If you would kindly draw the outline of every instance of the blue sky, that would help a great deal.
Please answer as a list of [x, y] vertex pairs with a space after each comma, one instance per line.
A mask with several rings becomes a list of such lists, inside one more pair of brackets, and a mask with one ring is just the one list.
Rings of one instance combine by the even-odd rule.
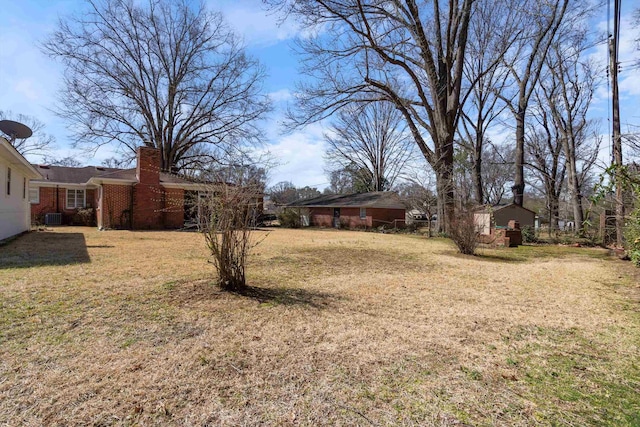
[[[98, 164], [113, 153], [103, 147], [95, 153], [88, 154], [71, 149], [65, 123], [54, 114], [56, 95], [61, 83], [62, 67], [40, 52], [38, 45], [55, 27], [59, 17], [82, 9], [84, 3], [79, 0], [0, 0], [3, 22], [0, 37], [0, 109], [35, 116], [46, 124], [46, 131], [57, 138], [57, 149], [53, 154], [56, 158], [71, 155], [86, 164]], [[265, 12], [259, 0], [209, 1], [210, 8], [221, 10], [237, 33], [243, 36], [249, 51], [265, 65], [269, 74], [265, 88], [274, 101], [276, 109], [267, 122], [266, 129], [269, 150], [279, 163], [270, 173], [270, 184], [285, 180], [292, 181], [299, 186], [307, 185], [324, 187], [328, 181], [324, 172], [323, 151], [323, 126], [318, 124], [291, 134], [282, 135], [279, 126], [283, 112], [291, 98], [297, 76], [297, 58], [291, 49], [291, 42], [299, 30], [292, 21], [278, 26], [277, 17]], [[623, 133], [627, 130], [625, 123], [640, 124], [640, 70], [629, 69], [632, 60], [640, 58], [635, 48], [629, 18], [632, 2], [625, 1], [620, 59], [623, 63], [620, 86], [623, 109], [622, 113]], [[608, 134], [606, 84], [600, 90], [592, 113], [594, 117], [602, 117], [602, 134]], [[606, 62], [606, 46], [602, 45], [593, 50], [592, 56]], [[602, 9], [601, 17], [593, 24], [602, 30], [606, 30], [606, 9]], [[607, 158], [609, 144], [605, 141], [601, 149], [603, 158]]]

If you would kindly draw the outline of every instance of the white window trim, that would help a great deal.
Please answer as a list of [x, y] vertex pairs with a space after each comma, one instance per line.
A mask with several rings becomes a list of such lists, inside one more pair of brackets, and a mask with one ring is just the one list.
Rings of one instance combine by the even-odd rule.
[[[36, 188], [29, 188], [29, 202], [32, 204], [39, 204], [40, 202], [40, 188], [38, 187], [34, 187]], [[31, 192], [34, 191], [35, 191], [36, 196], [33, 200], [31, 197]]]
[[366, 219], [366, 208], [361, 207], [360, 210], [360, 211], [359, 215], [360, 219]]
[[[66, 209], [68, 210], [87, 207], [86, 206], [86, 189], [73, 189], [67, 188], [65, 194], [65, 201]], [[70, 190], [75, 192], [74, 197], [74, 202], [75, 206], [69, 206], [69, 199], [68, 195]], [[83, 195], [82, 206], [78, 206], [77, 191], [83, 191]]]

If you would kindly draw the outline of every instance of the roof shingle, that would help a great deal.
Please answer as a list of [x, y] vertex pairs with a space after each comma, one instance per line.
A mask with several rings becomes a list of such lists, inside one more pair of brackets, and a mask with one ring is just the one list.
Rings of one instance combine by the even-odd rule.
[[309, 199], [301, 200], [290, 203], [286, 206], [293, 207], [362, 207], [377, 208], [400, 209], [405, 209], [405, 205], [400, 198], [397, 193], [388, 191], [381, 191], [379, 192], [358, 193], [345, 195], [325, 195]]

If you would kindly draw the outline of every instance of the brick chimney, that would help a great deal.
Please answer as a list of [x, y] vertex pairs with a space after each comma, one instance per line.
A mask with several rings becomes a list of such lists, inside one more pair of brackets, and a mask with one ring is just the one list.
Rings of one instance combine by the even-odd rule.
[[159, 185], [160, 179], [160, 165], [161, 163], [160, 150], [156, 148], [146, 147], [138, 147], [136, 151], [137, 164], [136, 167], [136, 177], [141, 184], [155, 185]]
[[164, 193], [163, 189], [160, 185], [160, 150], [155, 148], [147, 147], [138, 147], [136, 153], [137, 157], [136, 176], [138, 183], [134, 186], [133, 193], [133, 229], [158, 229], [163, 228], [162, 211], [164, 197]]

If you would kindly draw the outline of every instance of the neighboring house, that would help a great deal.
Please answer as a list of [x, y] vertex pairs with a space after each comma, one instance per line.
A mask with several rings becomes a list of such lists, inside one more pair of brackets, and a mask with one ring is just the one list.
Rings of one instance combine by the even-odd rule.
[[28, 193], [30, 179], [42, 178], [38, 172], [5, 138], [0, 137], [0, 241], [29, 230], [31, 226]]
[[370, 192], [345, 195], [325, 195], [288, 204], [288, 207], [308, 210], [308, 224], [312, 226], [358, 228], [370, 228], [384, 225], [399, 226], [404, 226], [406, 208], [399, 196], [393, 192]]
[[49, 213], [49, 222], [53, 218], [63, 224], [78, 223], [79, 212], [90, 215], [100, 229], [110, 228], [143, 229], [173, 229], [183, 227], [186, 220], [190, 219], [194, 199], [198, 201], [198, 192], [204, 190], [203, 185], [160, 171], [160, 150], [141, 146], [137, 151], [137, 168], [127, 169], [117, 169], [91, 166], [78, 168], [55, 166], [36, 166], [42, 177], [31, 180], [29, 193], [32, 221], [42, 221]]
[[475, 212], [474, 216], [475, 222], [481, 230], [481, 234], [490, 235], [492, 223], [496, 227], [507, 227], [510, 220], [514, 220], [519, 223], [520, 228], [527, 226], [534, 228], [536, 212], [512, 203], [505, 205], [498, 205], [486, 207], [479, 211]]

